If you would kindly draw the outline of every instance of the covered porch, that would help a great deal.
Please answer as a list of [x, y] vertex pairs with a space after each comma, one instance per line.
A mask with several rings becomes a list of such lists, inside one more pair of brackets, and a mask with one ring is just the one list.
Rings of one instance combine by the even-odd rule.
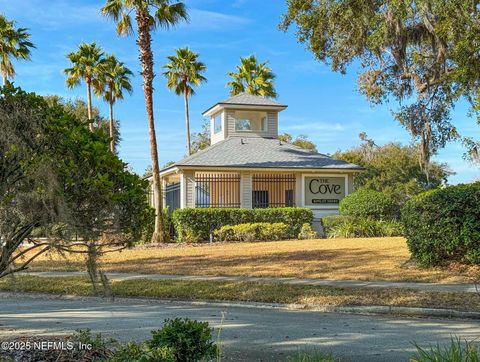
[[300, 175], [290, 172], [266, 172], [244, 171], [188, 171], [162, 176], [164, 195], [164, 205], [172, 209], [189, 207], [204, 208], [257, 208], [280, 207], [292, 207], [297, 206], [297, 201], [300, 197], [300, 191], [297, 186], [297, 181], [300, 181]]
[[[163, 189], [163, 204], [171, 210], [178, 208], [251, 208], [298, 207], [309, 207], [324, 214], [337, 213], [339, 200], [353, 190], [353, 174], [344, 172], [326, 173], [319, 174], [319, 170], [287, 170], [243, 169], [213, 169], [197, 170], [174, 168], [161, 174]], [[317, 188], [311, 192], [312, 187]]]

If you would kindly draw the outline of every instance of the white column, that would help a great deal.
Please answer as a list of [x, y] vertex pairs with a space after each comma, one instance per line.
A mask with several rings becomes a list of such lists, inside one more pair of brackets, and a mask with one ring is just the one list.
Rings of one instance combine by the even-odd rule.
[[242, 172], [240, 175], [240, 191], [241, 207], [243, 208], [247, 208], [251, 209], [253, 204], [252, 199], [252, 174], [249, 172]]
[[303, 196], [302, 189], [304, 186], [302, 183], [302, 174], [300, 173], [295, 173], [296, 180], [295, 199], [295, 203], [297, 207], [301, 207], [303, 204], [304, 200], [302, 200], [302, 194]]

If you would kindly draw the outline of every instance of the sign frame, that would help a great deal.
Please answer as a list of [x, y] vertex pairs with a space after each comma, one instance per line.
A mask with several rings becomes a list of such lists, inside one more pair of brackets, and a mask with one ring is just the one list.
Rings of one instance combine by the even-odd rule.
[[305, 177], [335, 177], [344, 178], [345, 182], [345, 198], [349, 194], [348, 183], [348, 174], [320, 174], [314, 173], [316, 174], [303, 173], [302, 176], [301, 199], [301, 207], [304, 207], [312, 209], [332, 209], [339, 210], [339, 204], [326, 204], [322, 205], [320, 204], [316, 206], [309, 205], [305, 205]]

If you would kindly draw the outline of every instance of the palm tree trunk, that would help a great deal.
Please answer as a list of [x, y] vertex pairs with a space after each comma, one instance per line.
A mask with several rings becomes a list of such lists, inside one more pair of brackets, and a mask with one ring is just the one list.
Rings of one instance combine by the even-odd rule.
[[3, 87], [4, 86], [5, 86], [7, 82], [7, 76], [5, 72], [2, 72]]
[[137, 44], [140, 52], [141, 72], [143, 79], [143, 86], [150, 137], [150, 147], [152, 163], [153, 188], [154, 194], [154, 205], [156, 210], [155, 229], [152, 238], [152, 242], [163, 242], [167, 241], [167, 235], [164, 229], [163, 217], [162, 192], [159, 171], [159, 167], [157, 145], [154, 120], [153, 107], [153, 80], [154, 76], [153, 65], [153, 55], [151, 47], [150, 20], [147, 11], [137, 8], [136, 17], [138, 32]]
[[86, 81], [87, 87], [87, 114], [89, 125], [88, 124], [90, 132], [93, 132], [92, 115], [91, 93], [91, 82], [88, 78]]
[[113, 110], [113, 101], [110, 101], [109, 104], [109, 128], [111, 141], [110, 142], [110, 149], [112, 153], [115, 153], [115, 138], [114, 129]]
[[190, 135], [189, 116], [189, 111], [188, 96], [188, 92], [186, 91], [184, 92], [185, 110], [186, 132], [187, 140], [187, 145], [188, 155], [191, 155], [191, 146]]

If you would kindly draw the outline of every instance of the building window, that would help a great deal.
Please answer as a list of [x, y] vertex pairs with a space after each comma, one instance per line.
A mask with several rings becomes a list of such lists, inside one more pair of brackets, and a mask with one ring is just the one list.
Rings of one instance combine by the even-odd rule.
[[265, 132], [268, 130], [268, 120], [266, 116], [264, 117], [262, 117], [261, 122], [261, 130]]
[[235, 130], [239, 132], [263, 132], [267, 131], [268, 124], [267, 112], [251, 111], [236, 111], [234, 116], [235, 120]]
[[222, 131], [222, 115], [221, 113], [217, 115], [213, 118], [214, 124], [214, 133], [216, 134]]
[[251, 131], [252, 129], [251, 125], [251, 121], [248, 119], [236, 119], [235, 122], [235, 130], [238, 131]]

